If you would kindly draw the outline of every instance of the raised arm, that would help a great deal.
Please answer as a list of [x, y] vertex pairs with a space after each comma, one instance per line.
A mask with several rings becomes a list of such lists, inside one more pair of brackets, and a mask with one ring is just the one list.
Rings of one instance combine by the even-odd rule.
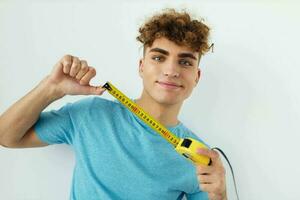
[[0, 117], [0, 145], [11, 148], [16, 148], [35, 147], [46, 146], [47, 144], [38, 139], [33, 127], [42, 111], [50, 104], [66, 95], [100, 95], [106, 90], [101, 87], [90, 86], [90, 81], [96, 74], [95, 68], [88, 66], [86, 61], [70, 55], [66, 55], [54, 66], [52, 72], [46, 77], [31, 91], [6, 110]]

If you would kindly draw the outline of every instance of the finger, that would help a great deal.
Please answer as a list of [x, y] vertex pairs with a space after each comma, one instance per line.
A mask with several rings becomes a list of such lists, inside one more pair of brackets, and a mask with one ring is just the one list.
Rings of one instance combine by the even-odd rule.
[[211, 192], [209, 192], [208, 195], [210, 200], [217, 200], [222, 199], [222, 195]]
[[91, 94], [98, 95], [102, 95], [103, 93], [106, 89], [101, 87], [102, 86], [97, 87], [91, 86], [82, 86], [80, 89], [80, 94], [87, 95]]
[[82, 85], [88, 85], [91, 79], [96, 75], [96, 71], [93, 67], [89, 67], [89, 69], [87, 73], [81, 78], [80, 83]]
[[212, 150], [203, 148], [198, 148], [197, 151], [198, 154], [209, 157], [210, 159], [211, 157], [212, 162], [217, 161], [219, 159], [219, 155], [217, 151]]
[[213, 184], [209, 183], [203, 183], [199, 184], [199, 186], [201, 190], [210, 193], [208, 192], [213, 192], [214, 191]]
[[61, 60], [62, 65], [63, 67], [63, 71], [65, 74], [69, 74], [72, 63], [73, 57], [70, 55], [65, 55]]
[[208, 175], [198, 175], [197, 178], [199, 183], [205, 184], [209, 184], [213, 183], [214, 179], [213, 180], [212, 176]]
[[104, 88], [101, 86], [97, 87], [93, 87], [96, 89], [93, 91], [93, 94], [97, 95], [101, 95], [105, 92], [106, 88]]
[[213, 172], [213, 168], [212, 166], [200, 165], [196, 165], [196, 173], [200, 175], [211, 174]]
[[75, 77], [80, 69], [81, 68], [81, 64], [79, 58], [75, 57], [73, 57], [73, 60], [69, 75], [72, 77]]
[[80, 80], [89, 70], [89, 68], [87, 62], [84, 60], [82, 60], [81, 63], [81, 68], [79, 72], [77, 74], [75, 78], [78, 80]]
[[101, 86], [97, 87], [96, 86], [95, 94], [98, 95], [102, 95], [106, 90], [106, 88], [104, 88]]

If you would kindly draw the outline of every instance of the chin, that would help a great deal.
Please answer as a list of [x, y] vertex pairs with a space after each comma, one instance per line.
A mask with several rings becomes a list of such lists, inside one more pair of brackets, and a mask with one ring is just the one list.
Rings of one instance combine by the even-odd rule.
[[161, 104], [167, 105], [171, 105], [180, 104], [184, 101], [184, 99], [177, 95], [176, 96], [174, 95], [169, 94], [155, 93], [157, 94], [153, 94], [152, 98], [157, 102]]

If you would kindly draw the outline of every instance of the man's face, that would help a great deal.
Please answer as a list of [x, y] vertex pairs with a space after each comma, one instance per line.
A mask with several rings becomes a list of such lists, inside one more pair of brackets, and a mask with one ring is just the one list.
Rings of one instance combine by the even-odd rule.
[[146, 47], [144, 58], [140, 60], [139, 73], [143, 80], [144, 88], [145, 93], [159, 103], [170, 105], [181, 103], [187, 98], [189, 97], [193, 89], [197, 84], [199, 80], [201, 72], [198, 66], [199, 57], [198, 52], [194, 52], [189, 48], [185, 46], [179, 46], [175, 43], [165, 38], [159, 38], [154, 41], [151, 47]]

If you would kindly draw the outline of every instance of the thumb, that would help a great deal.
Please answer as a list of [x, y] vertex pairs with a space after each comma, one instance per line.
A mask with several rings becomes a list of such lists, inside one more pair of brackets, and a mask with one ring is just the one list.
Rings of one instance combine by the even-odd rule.
[[84, 95], [102, 95], [103, 93], [106, 89], [106, 88], [101, 87], [103, 86], [82, 86], [80, 90], [81, 90], [80, 93], [82, 93]]

